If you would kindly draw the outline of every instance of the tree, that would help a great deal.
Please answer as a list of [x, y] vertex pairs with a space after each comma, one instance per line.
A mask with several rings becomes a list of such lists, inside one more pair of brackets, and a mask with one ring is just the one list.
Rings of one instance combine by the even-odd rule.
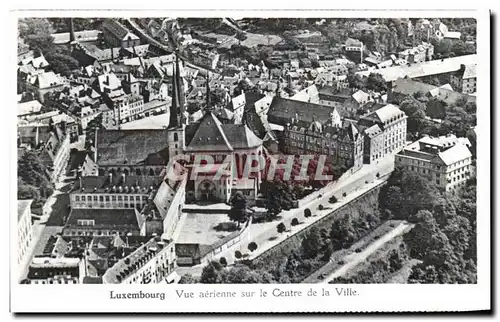
[[242, 191], [237, 191], [233, 196], [231, 199], [231, 208], [228, 214], [230, 220], [235, 221], [238, 223], [238, 228], [240, 228], [240, 223], [243, 222], [247, 219], [247, 202], [246, 197], [240, 192]]
[[45, 18], [24, 18], [19, 20], [18, 26], [19, 36], [24, 38], [30, 35], [37, 34], [46, 34], [50, 35], [54, 31], [51, 26], [49, 20]]
[[330, 203], [334, 203], [338, 202], [337, 198], [334, 196], [333, 196], [329, 198], [329, 201]]
[[321, 204], [319, 205], [318, 206], [318, 210], [323, 210], [324, 208], [325, 207]]
[[257, 244], [254, 242], [252, 242], [248, 244], [248, 249], [252, 252], [256, 250], [257, 248]]
[[299, 225], [299, 222], [297, 218], [293, 218], [291, 222], [292, 227], [293, 226], [295, 226]]
[[200, 283], [207, 284], [212, 284], [221, 283], [221, 276], [220, 271], [222, 270], [222, 266], [219, 262], [215, 261], [212, 261], [203, 268], [202, 273], [200, 279]]
[[380, 74], [376, 73], [370, 73], [366, 81], [366, 88], [377, 92], [386, 92], [387, 90], [387, 84], [384, 78]]
[[316, 258], [323, 247], [320, 234], [317, 228], [313, 227], [302, 241], [301, 246], [302, 253], [305, 258]]
[[223, 266], [227, 266], [227, 261], [225, 257], [221, 257], [219, 260], [219, 263]]
[[224, 282], [234, 284], [247, 284], [268, 283], [272, 282], [272, 277], [270, 277], [268, 273], [264, 272], [258, 272], [251, 269], [245, 265], [238, 264], [230, 268], [228, 272]]
[[198, 283], [197, 279], [193, 277], [190, 273], [188, 273], [186, 274], [181, 276], [181, 279], [179, 280], [179, 284], [194, 284]]
[[342, 219], [334, 221], [331, 228], [330, 235], [330, 239], [332, 243], [334, 250], [338, 250], [344, 248], [350, 247], [354, 240], [356, 236], [351, 216], [345, 215]]
[[277, 232], [281, 234], [282, 233], [286, 231], [286, 227], [284, 223], [281, 223], [277, 225]]
[[312, 216], [311, 210], [308, 208], [307, 207], [304, 211], [304, 217], [307, 218]]
[[450, 51], [454, 53], [457, 56], [462, 56], [467, 54], [466, 46], [464, 42], [461, 40], [458, 40], [454, 41], [452, 46], [451, 47]]
[[403, 112], [408, 116], [407, 127], [407, 132], [419, 136], [419, 134], [422, 130], [425, 123], [425, 114], [426, 106], [413, 97], [409, 96], [400, 103], [400, 107]]
[[237, 259], [241, 259], [242, 257], [242, 253], [239, 251], [235, 251], [235, 258]]
[[441, 57], [449, 57], [449, 55], [452, 50], [452, 46], [453, 44], [451, 40], [449, 39], [441, 39], [435, 48], [435, 53], [441, 55]]

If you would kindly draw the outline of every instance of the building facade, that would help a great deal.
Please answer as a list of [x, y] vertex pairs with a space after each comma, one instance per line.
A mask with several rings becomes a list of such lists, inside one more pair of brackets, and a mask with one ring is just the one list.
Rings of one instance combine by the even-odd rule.
[[406, 114], [395, 105], [390, 104], [362, 116], [359, 121], [358, 124], [364, 128], [365, 136], [365, 147], [370, 147], [365, 152], [364, 160], [372, 162], [385, 157], [387, 155], [398, 152], [406, 146], [407, 118]]
[[305, 154], [326, 155], [331, 161], [340, 166], [350, 168], [354, 171], [359, 170], [363, 163], [363, 135], [352, 122], [346, 121], [343, 122], [336, 108], [304, 102], [274, 98], [267, 116], [270, 123], [281, 125], [285, 128], [281, 139], [281, 150], [289, 154], [296, 155]]
[[137, 249], [128, 256], [120, 260], [108, 270], [107, 270], [102, 279], [103, 284], [154, 284], [163, 282], [167, 282], [167, 277], [175, 270], [176, 266], [175, 244], [172, 241], [162, 240], [157, 236]]
[[461, 65], [461, 68], [457, 72], [452, 74], [450, 78], [451, 85], [458, 91], [462, 93], [475, 93], [477, 90], [477, 88], [476, 65]]
[[127, 28], [121, 23], [114, 19], [106, 19], [103, 25], [103, 36], [105, 41], [109, 44], [115, 47], [119, 47], [126, 48], [138, 46], [140, 45], [140, 38], [134, 34]]
[[404, 167], [408, 171], [420, 174], [427, 175], [437, 187], [447, 192], [453, 192], [462, 188], [466, 185], [466, 181], [472, 176], [472, 167], [471, 163], [472, 155], [469, 149], [470, 143], [468, 139], [464, 138], [458, 138], [453, 135], [449, 135], [435, 138], [431, 137], [424, 137], [407, 146], [406, 148], [396, 155], [395, 162], [396, 166]]
[[27, 254], [30, 249], [33, 238], [32, 229], [31, 208], [31, 204], [33, 200], [18, 200], [18, 226], [17, 231], [18, 241], [18, 245], [17, 262], [20, 266], [26, 259]]

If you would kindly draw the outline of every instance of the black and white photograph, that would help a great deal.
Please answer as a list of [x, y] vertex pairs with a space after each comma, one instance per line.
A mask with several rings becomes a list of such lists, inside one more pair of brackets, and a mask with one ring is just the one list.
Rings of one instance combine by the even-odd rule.
[[[454, 16], [454, 12], [373, 14], [330, 14], [259, 16], [254, 12], [200, 16], [187, 13], [164, 14], [153, 15], [80, 16], [72, 15], [25, 16], [17, 18], [17, 172], [13, 167], [17, 189], [17, 228], [10, 240], [18, 240], [12, 273], [18, 288], [40, 288], [59, 283], [53, 292], [62, 292], [74, 284], [136, 284], [132, 295], [114, 287], [102, 291], [105, 300], [144, 299], [163, 301], [168, 290], [167, 298], [188, 296], [187, 287], [205, 287], [198, 297], [231, 297], [216, 284], [275, 284], [267, 296], [276, 298], [300, 296], [290, 285], [318, 287], [319, 296], [358, 296], [355, 285], [365, 284], [478, 285], [478, 215], [486, 225], [490, 215], [487, 208], [477, 211], [477, 174], [489, 170], [489, 156], [477, 148], [489, 140], [489, 102], [479, 98], [478, 92], [487, 99], [490, 91], [480, 69], [489, 68], [489, 61], [478, 54], [478, 19], [475, 11]], [[141, 288], [137, 284], [154, 284], [158, 293]]]

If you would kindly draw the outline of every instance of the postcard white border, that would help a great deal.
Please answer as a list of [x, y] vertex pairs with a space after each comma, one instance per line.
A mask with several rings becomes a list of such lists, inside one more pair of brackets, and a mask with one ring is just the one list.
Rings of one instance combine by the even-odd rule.
[[[15, 274], [10, 274], [11, 284], [11, 312], [18, 312], [387, 312], [410, 311], [462, 311], [490, 309], [490, 249], [491, 245], [490, 230], [490, 42], [490, 19], [488, 10], [472, 11], [434, 11], [418, 10], [384, 11], [380, 10], [358, 11], [306, 10], [290, 11], [259, 10], [243, 11], [203, 11], [153, 10], [132, 12], [128, 11], [24, 11], [10, 12], [6, 34], [9, 56], [7, 65], [9, 72], [8, 93], [15, 93], [15, 53], [17, 18], [29, 16], [78, 17], [105, 17], [128, 16], [147, 17], [172, 15], [179, 16], [217, 17], [221, 16], [298, 17], [448, 17], [475, 17], [478, 21], [478, 54], [480, 58], [478, 73], [477, 117], [478, 155], [478, 195], [477, 206], [478, 284], [470, 285], [345, 285], [357, 290], [360, 295], [355, 297], [304, 298], [255, 298], [251, 300], [236, 299], [200, 300], [176, 300], [175, 290], [181, 289], [197, 291], [214, 290], [256, 291], [263, 288], [269, 290], [275, 288], [301, 290], [306, 293], [309, 288], [335, 288], [341, 285], [309, 285], [305, 284], [285, 285], [154, 285], [125, 286], [120, 285], [18, 285]], [[17, 208], [15, 196], [17, 151], [14, 142], [15, 134], [15, 95], [7, 94], [9, 121], [10, 172], [10, 238], [11, 272], [15, 272], [17, 240], [16, 218]], [[118, 291], [162, 291], [167, 293], [167, 300], [109, 300], [110, 290]]]

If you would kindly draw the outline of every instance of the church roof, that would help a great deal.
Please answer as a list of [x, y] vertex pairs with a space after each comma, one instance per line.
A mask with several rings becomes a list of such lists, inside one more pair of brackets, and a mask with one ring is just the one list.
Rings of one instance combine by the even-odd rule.
[[167, 129], [149, 129], [147, 130], [100, 130], [97, 135], [97, 163], [100, 166], [113, 165], [122, 165], [126, 164], [133, 165], [165, 165], [168, 161], [168, 147], [166, 143], [167, 133]]
[[206, 113], [200, 121], [198, 126], [192, 138], [186, 148], [187, 151], [233, 151], [232, 147], [223, 131], [221, 122], [211, 113]]
[[222, 124], [222, 128], [231, 145], [235, 149], [240, 149], [255, 148], [262, 145], [262, 140], [257, 137], [252, 130], [251, 130], [244, 124]]

